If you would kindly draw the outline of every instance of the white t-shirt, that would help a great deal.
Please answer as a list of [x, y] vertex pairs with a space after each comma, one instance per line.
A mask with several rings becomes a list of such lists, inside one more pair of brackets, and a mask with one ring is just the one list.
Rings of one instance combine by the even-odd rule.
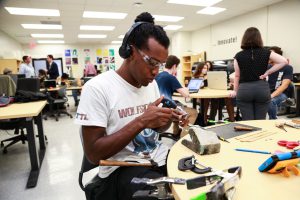
[[19, 74], [25, 74], [25, 76], [26, 78], [30, 78], [35, 76], [35, 71], [32, 65], [30, 64], [22, 63], [20, 66], [19, 70]]
[[[149, 103], [153, 102], [159, 98], [160, 96], [157, 84], [155, 80], [146, 87], [137, 88], [131, 85], [127, 82], [114, 71], [108, 71], [95, 77], [86, 83], [83, 88], [80, 101], [75, 118], [75, 123], [86, 126], [98, 126], [106, 128], [107, 135], [113, 134], [122, 128], [131, 121], [143, 113], [147, 107]], [[166, 163], [166, 156], [169, 148], [158, 141], [158, 133], [150, 129], [146, 129], [137, 135], [135, 139], [128, 144], [124, 149], [110, 158], [111, 160], [128, 161], [149, 162], [149, 157], [145, 158], [144, 153], [146, 152], [160, 167]], [[102, 179], [110, 175], [117, 167], [100, 166], [99, 175]]]

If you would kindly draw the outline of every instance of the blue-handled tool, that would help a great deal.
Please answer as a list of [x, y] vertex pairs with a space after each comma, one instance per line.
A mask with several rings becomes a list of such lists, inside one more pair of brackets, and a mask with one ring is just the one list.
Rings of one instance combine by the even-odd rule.
[[254, 153], [269, 154], [273, 154], [271, 152], [265, 151], [256, 150], [248, 149], [240, 148], [234, 149], [237, 151], [249, 152]]

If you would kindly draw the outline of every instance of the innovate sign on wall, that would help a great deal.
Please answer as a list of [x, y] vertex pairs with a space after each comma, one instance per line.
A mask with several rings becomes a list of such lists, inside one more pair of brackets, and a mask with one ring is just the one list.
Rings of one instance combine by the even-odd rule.
[[221, 40], [217, 40], [217, 45], [224, 45], [234, 43], [238, 42], [237, 41], [237, 36], [233, 37], [232, 37], [225, 39]]

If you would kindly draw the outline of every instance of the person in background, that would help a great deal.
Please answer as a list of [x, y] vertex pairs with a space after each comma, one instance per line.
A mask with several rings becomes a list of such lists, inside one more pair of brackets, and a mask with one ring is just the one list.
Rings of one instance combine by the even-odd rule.
[[88, 62], [85, 67], [84, 71], [84, 75], [85, 77], [90, 76], [96, 76], [97, 74], [97, 70], [96, 70], [94, 65], [89, 62]]
[[4, 76], [5, 75], [12, 74], [12, 70], [8, 68], [5, 68], [3, 71]]
[[19, 70], [19, 74], [24, 74], [26, 78], [30, 78], [35, 76], [35, 71], [31, 63], [31, 57], [26, 55], [24, 57], [23, 55], [22, 61], [23, 59], [23, 63], [20, 65]]
[[[77, 86], [81, 86], [81, 81], [80, 79], [70, 80], [69, 79], [69, 74], [65, 73], [63, 73], [60, 79], [61, 86], [62, 85], [66, 85], [68, 87]], [[79, 103], [79, 101], [78, 97], [80, 94], [80, 89], [71, 89], [73, 98], [75, 103], [76, 108], [77, 107]]]
[[40, 80], [40, 87], [43, 88], [45, 87], [44, 82], [47, 78], [47, 74], [45, 70], [41, 69], [39, 69], [38, 74], [39, 72], [38, 77]]
[[[294, 92], [293, 90], [293, 86], [290, 87], [293, 77], [293, 67], [289, 65], [286, 65], [281, 69], [268, 76], [268, 81], [270, 89], [271, 95], [271, 102], [270, 102], [268, 111], [269, 119], [277, 119], [277, 110], [281, 103], [286, 100], [289, 96], [292, 96], [290, 94]], [[274, 46], [269, 48], [271, 49], [270, 50], [280, 55], [282, 55], [282, 51], [280, 47]], [[274, 63], [270, 61], [268, 69], [272, 67]]]
[[200, 87], [207, 87], [207, 77], [208, 65], [203, 62], [199, 62], [196, 67], [195, 72], [193, 74], [193, 78], [199, 78], [204, 80], [202, 86]]
[[[234, 90], [230, 94], [231, 98], [236, 96], [238, 108], [240, 108], [243, 120], [254, 120], [265, 119], [270, 101], [271, 97], [269, 86], [268, 82], [264, 80], [267, 76], [277, 71], [283, 67], [287, 64], [287, 60], [282, 56], [267, 49], [263, 47], [263, 43], [260, 32], [256, 27], [251, 27], [246, 30], [242, 39], [241, 46], [242, 50], [235, 55], [234, 60], [235, 77], [234, 82]], [[270, 59], [274, 64], [269, 70], [268, 68], [268, 63]]]
[[[178, 66], [180, 62], [179, 58], [173, 55], [169, 55], [167, 59], [166, 63], [164, 67], [164, 70], [155, 77], [156, 82], [157, 82], [160, 93], [162, 95], [166, 98], [173, 101], [179, 106], [183, 108], [184, 106], [183, 104], [178, 101], [174, 101], [172, 98], [174, 92], [177, 92], [181, 94], [181, 96], [185, 97], [185, 98], [189, 97], [189, 92], [188, 88], [182, 86], [176, 77], [177, 73]], [[179, 137], [182, 130], [179, 126], [179, 122], [173, 122], [173, 134]], [[197, 113], [197, 111], [193, 109], [184, 108], [188, 114], [194, 118], [196, 117]]]
[[213, 63], [210, 61], [205, 61], [206, 66], [207, 64], [208, 70], [209, 71], [213, 71], [214, 70]]
[[57, 64], [52, 60], [54, 59], [53, 55], [47, 55], [47, 59], [49, 66], [47, 73], [49, 75], [49, 79], [55, 79], [56, 81], [57, 77], [59, 77], [59, 72]]

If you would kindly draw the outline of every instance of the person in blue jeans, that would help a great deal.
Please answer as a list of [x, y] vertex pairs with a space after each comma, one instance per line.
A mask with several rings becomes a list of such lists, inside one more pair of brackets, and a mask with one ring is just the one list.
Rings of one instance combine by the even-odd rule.
[[[293, 67], [289, 65], [285, 65], [283, 68], [278, 71], [273, 73], [274, 74], [269, 75], [268, 81], [270, 89], [271, 95], [271, 101], [269, 105], [268, 111], [269, 119], [277, 119], [277, 110], [278, 108], [282, 103], [284, 101], [288, 98], [293, 91], [293, 87], [290, 87], [293, 76]], [[280, 47], [274, 46], [269, 48], [271, 49], [270, 50], [278, 54], [282, 55], [282, 51]], [[271, 68], [273, 64], [274, 63], [270, 62], [269, 68]]]

